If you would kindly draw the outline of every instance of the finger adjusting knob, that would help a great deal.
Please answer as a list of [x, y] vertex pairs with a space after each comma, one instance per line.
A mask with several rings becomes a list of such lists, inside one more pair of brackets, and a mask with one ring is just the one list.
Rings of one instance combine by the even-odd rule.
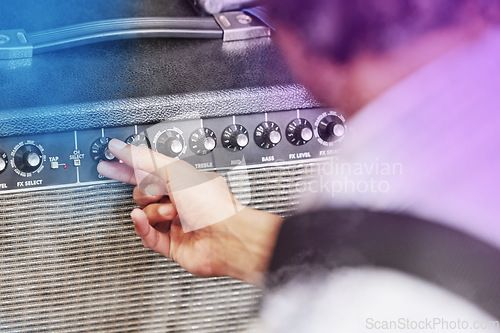
[[115, 161], [117, 160], [115, 156], [109, 151], [108, 145], [111, 138], [107, 137], [101, 137], [93, 142], [91, 146], [90, 153], [92, 159], [97, 163], [101, 162], [102, 161]]

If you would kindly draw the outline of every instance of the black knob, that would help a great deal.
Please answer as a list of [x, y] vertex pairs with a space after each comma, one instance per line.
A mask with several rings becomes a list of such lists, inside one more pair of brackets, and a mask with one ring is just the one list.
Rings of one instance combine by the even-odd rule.
[[113, 154], [109, 151], [108, 147], [109, 141], [112, 139], [108, 137], [101, 137], [93, 142], [91, 146], [90, 153], [91, 158], [97, 163], [101, 162], [102, 161], [115, 161], [117, 160]]
[[0, 174], [4, 172], [7, 168], [8, 164], [8, 157], [7, 153], [6, 153], [2, 150], [0, 150]]
[[297, 146], [304, 145], [312, 139], [313, 135], [313, 129], [311, 124], [308, 120], [301, 118], [296, 118], [290, 122], [287, 126], [286, 131], [286, 137], [288, 141], [292, 144]]
[[154, 143], [156, 151], [170, 157], [175, 157], [181, 154], [184, 150], [184, 141], [182, 135], [178, 132], [174, 130], [168, 130], [159, 133], [156, 137]]
[[269, 149], [274, 147], [280, 142], [282, 137], [281, 132], [279, 126], [275, 123], [271, 121], [267, 121], [258, 125], [255, 130], [254, 135], [254, 140], [258, 146], [264, 149]]
[[207, 128], [199, 128], [191, 134], [189, 141], [190, 148], [195, 154], [200, 155], [205, 155], [210, 153], [216, 147], [217, 139], [215, 133], [211, 129]]
[[151, 145], [149, 139], [143, 134], [134, 134], [127, 137], [128, 138], [124, 141], [128, 144], [134, 145], [134, 146], [151, 148]]
[[318, 123], [318, 135], [324, 142], [329, 143], [334, 142], [338, 140], [345, 135], [345, 127], [344, 123], [342, 119], [336, 115], [331, 114], [322, 118]]
[[222, 143], [225, 148], [231, 151], [235, 151], [244, 149], [248, 145], [249, 141], [248, 130], [243, 126], [238, 124], [234, 124], [225, 128], [222, 135]]
[[43, 161], [43, 155], [40, 149], [36, 146], [32, 144], [25, 144], [18, 148], [14, 155], [14, 163], [17, 169], [24, 172], [32, 172], [38, 169], [41, 165]]

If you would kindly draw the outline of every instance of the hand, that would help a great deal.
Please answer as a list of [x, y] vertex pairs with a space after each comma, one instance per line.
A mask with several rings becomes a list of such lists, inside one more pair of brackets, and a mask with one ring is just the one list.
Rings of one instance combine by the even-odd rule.
[[123, 163], [111, 162], [101, 162], [98, 166], [98, 171], [104, 176], [135, 185], [133, 198], [142, 209], [134, 209], [131, 214], [136, 233], [142, 240], [145, 246], [174, 260], [191, 273], [201, 276], [229, 276], [255, 284], [260, 283], [269, 263], [282, 219], [275, 215], [242, 206], [233, 196], [223, 178], [214, 173], [201, 172], [186, 162], [156, 153], [144, 147], [135, 147], [114, 139], [109, 142], [109, 151]]

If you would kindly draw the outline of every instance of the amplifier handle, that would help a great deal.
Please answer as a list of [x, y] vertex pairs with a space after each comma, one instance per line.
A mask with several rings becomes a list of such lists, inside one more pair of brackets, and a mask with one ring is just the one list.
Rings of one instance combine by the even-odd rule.
[[27, 34], [23, 29], [0, 31], [0, 60], [28, 58], [32, 57], [34, 53], [40, 53], [83, 45], [92, 43], [122, 39], [153, 37], [168, 38], [198, 38], [221, 39], [226, 41], [246, 39], [266, 36], [270, 36], [270, 29], [261, 21], [242, 12], [229, 12], [210, 17], [201, 18], [195, 17], [170, 18], [166, 17], [150, 18], [128, 18], [98, 21], [64, 27]]

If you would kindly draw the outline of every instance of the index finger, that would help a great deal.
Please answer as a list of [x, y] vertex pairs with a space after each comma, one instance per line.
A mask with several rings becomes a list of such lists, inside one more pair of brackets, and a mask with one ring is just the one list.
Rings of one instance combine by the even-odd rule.
[[167, 192], [173, 195], [177, 192], [185, 189], [192, 188], [221, 177], [215, 173], [201, 172], [187, 162], [179, 159], [169, 157], [151, 150], [146, 147], [139, 147], [127, 144], [113, 138], [109, 143], [108, 147], [111, 153], [125, 164], [133, 168], [135, 173], [147, 172], [151, 175], [136, 182], [144, 193], [148, 187], [155, 185], [161, 190], [154, 193], [163, 195]]
[[141, 146], [141, 147], [130, 145], [117, 139], [113, 139], [108, 143], [108, 148], [111, 153], [125, 164], [136, 170], [141, 170], [153, 174], [161, 168], [178, 160], [153, 151], [146, 147]]

